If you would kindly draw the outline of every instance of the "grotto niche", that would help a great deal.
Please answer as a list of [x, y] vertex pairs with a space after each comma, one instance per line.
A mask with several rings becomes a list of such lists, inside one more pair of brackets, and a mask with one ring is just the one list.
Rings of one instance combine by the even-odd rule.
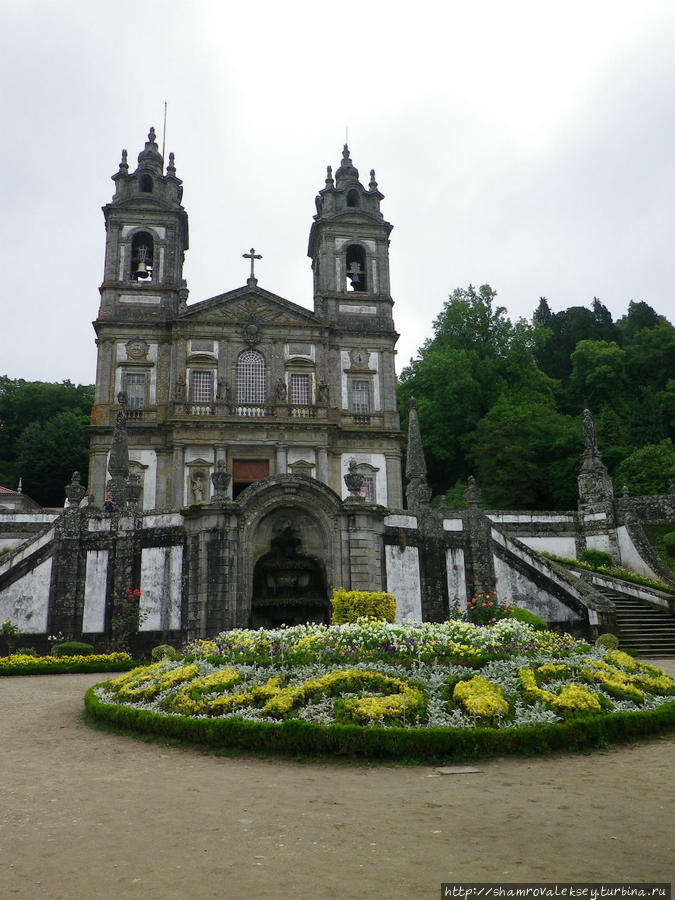
[[256, 562], [253, 574], [253, 591], [251, 613], [251, 628], [273, 628], [282, 625], [295, 625], [308, 622], [325, 623], [329, 621], [329, 608], [324, 564], [318, 557], [303, 551], [303, 535], [305, 544], [316, 542], [317, 523], [307, 516], [293, 518], [281, 517], [273, 527], [269, 551], [263, 554]]

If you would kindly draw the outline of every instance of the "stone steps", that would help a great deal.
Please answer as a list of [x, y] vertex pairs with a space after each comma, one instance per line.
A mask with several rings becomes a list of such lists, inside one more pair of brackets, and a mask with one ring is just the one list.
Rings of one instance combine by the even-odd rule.
[[603, 594], [615, 604], [618, 635], [620, 647], [633, 649], [641, 656], [656, 656], [675, 657], [675, 616], [667, 611], [656, 608], [632, 596], [612, 590], [599, 588]]

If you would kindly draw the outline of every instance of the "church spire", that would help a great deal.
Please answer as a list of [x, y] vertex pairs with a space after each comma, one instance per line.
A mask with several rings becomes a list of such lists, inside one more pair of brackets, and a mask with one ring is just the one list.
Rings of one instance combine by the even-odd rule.
[[336, 173], [336, 186], [338, 189], [346, 187], [349, 184], [358, 184], [359, 180], [359, 173], [353, 164], [350, 155], [348, 146], [345, 142], [343, 149], [341, 163]]
[[147, 140], [144, 149], [138, 154], [138, 162], [139, 168], [142, 167], [156, 170], [160, 176], [162, 172], [163, 159], [156, 142], [156, 136], [154, 127], [150, 127]]

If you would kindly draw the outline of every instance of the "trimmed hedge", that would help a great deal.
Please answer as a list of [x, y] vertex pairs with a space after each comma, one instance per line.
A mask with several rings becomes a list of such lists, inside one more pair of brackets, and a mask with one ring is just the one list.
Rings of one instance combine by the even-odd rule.
[[15, 654], [8, 657], [0, 657], [0, 676], [60, 674], [96, 672], [111, 672], [126, 671], [143, 664], [132, 660], [128, 654], [124, 653], [102, 655], [63, 657], [50, 656], [44, 657], [34, 657]]
[[113, 726], [214, 747], [236, 747], [244, 750], [267, 753], [402, 758], [416, 761], [463, 760], [511, 753], [530, 755], [554, 751], [592, 748], [662, 732], [675, 727], [675, 700], [654, 709], [635, 712], [619, 712], [603, 716], [579, 718], [555, 724], [509, 728], [455, 728], [415, 729], [364, 727], [353, 725], [336, 725], [324, 726], [297, 719], [277, 723], [259, 722], [236, 718], [193, 718], [176, 715], [167, 716], [145, 710], [102, 703], [95, 694], [96, 685], [86, 691], [84, 703], [88, 716]]
[[349, 623], [354, 623], [361, 617], [366, 617], [393, 623], [395, 619], [395, 608], [396, 602], [393, 595], [385, 592], [347, 591], [343, 589], [336, 589], [330, 599], [331, 609], [331, 624], [338, 625]]
[[92, 644], [76, 641], [68, 641], [58, 645], [54, 649], [54, 655], [58, 657], [67, 656], [86, 656], [94, 654], [94, 648]]

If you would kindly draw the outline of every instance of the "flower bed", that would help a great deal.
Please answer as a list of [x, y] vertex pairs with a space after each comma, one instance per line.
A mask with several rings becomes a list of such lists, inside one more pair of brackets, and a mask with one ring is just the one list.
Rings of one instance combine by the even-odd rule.
[[138, 665], [128, 653], [115, 652], [117, 653], [64, 656], [48, 656], [38, 657], [27, 654], [11, 654], [5, 657], [0, 657], [0, 675], [22, 675], [122, 671], [130, 669]]
[[595, 746], [675, 725], [675, 685], [666, 674], [618, 651], [605, 651], [562, 635], [541, 631], [507, 618], [491, 628], [460, 622], [438, 624], [393, 624], [369, 621], [340, 626], [309, 625], [271, 630], [225, 632], [212, 641], [191, 643], [181, 659], [164, 659], [148, 667], [136, 669], [89, 690], [84, 701], [91, 715], [120, 725], [219, 746], [234, 745], [264, 751], [401, 756], [418, 759], [463, 758], [498, 753]]

